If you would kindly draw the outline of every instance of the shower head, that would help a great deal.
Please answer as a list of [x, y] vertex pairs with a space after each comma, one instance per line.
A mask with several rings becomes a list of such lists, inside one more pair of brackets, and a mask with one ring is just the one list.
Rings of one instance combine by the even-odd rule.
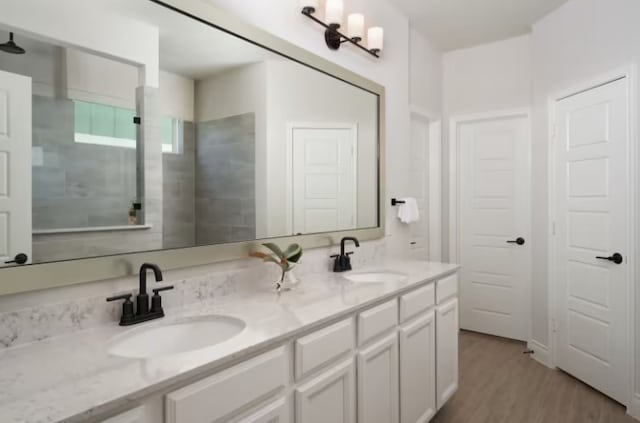
[[1, 51], [12, 54], [23, 54], [25, 53], [25, 49], [17, 45], [14, 41], [14, 36], [13, 32], [11, 32], [9, 41], [3, 44], [0, 44], [0, 51]]

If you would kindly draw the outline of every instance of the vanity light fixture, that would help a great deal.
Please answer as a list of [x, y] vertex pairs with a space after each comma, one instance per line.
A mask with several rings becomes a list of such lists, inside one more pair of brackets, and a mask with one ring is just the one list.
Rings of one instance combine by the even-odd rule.
[[319, 7], [319, 0], [301, 0], [300, 5], [302, 9], [302, 14], [319, 24], [325, 28], [325, 41], [328, 47], [333, 50], [338, 50], [343, 43], [349, 42], [379, 59], [379, 54], [383, 48], [383, 28], [379, 27], [370, 27], [367, 32], [368, 42], [367, 48], [362, 43], [364, 36], [364, 15], [357, 13], [350, 14], [347, 19], [347, 29], [346, 34], [340, 31], [342, 24], [344, 8], [342, 0], [326, 0], [325, 7], [325, 22], [314, 16]]

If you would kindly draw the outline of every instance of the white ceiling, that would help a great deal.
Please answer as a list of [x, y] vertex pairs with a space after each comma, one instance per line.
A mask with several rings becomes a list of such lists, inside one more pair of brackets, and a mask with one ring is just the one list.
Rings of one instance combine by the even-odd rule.
[[391, 0], [408, 16], [413, 27], [428, 38], [444, 51], [459, 49], [518, 36], [529, 32], [532, 24], [567, 1], [568, 0]]
[[103, 0], [105, 5], [108, 9], [155, 26], [159, 28], [160, 42], [160, 69], [198, 80], [233, 67], [269, 60], [279, 60], [283, 58], [276, 54], [188, 17], [179, 14], [171, 10], [148, 1], [114, 0]]

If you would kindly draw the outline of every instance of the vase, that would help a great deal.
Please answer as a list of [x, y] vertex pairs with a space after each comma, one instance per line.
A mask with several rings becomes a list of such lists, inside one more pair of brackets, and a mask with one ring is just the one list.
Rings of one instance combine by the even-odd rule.
[[298, 285], [300, 280], [290, 271], [284, 273], [281, 279], [276, 284], [276, 288], [278, 292], [286, 291], [290, 291]]

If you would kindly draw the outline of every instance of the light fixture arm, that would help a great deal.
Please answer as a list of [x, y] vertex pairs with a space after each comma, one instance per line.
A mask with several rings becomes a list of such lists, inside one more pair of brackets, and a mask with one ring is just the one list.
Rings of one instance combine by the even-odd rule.
[[329, 48], [333, 50], [339, 49], [340, 45], [346, 42], [350, 42], [378, 59], [380, 50], [376, 49], [368, 49], [359, 43], [363, 40], [359, 37], [351, 38], [339, 31], [340, 25], [336, 24], [327, 24], [313, 15], [315, 9], [311, 7], [306, 7], [302, 9], [302, 14], [325, 28], [325, 40]]

